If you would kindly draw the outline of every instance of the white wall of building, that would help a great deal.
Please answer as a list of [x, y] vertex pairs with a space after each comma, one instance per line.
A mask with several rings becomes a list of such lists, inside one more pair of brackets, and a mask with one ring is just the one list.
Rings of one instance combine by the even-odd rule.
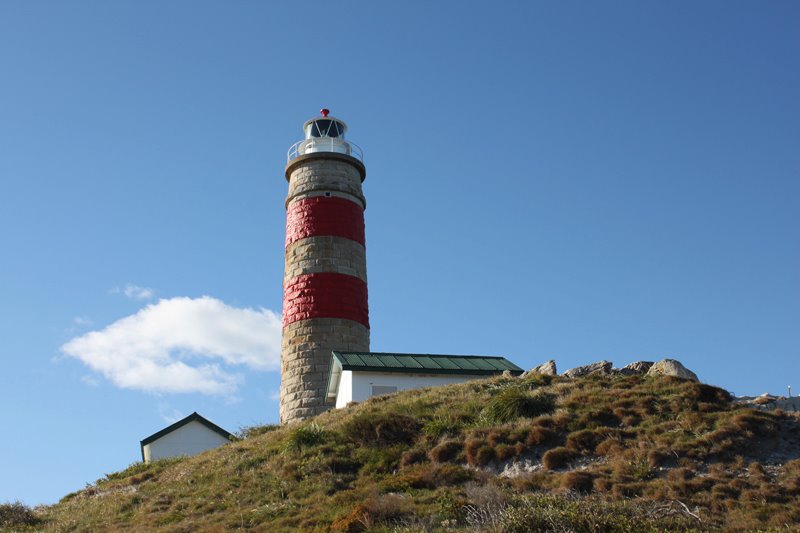
[[143, 449], [145, 462], [183, 455], [191, 456], [229, 442], [226, 438], [197, 421], [194, 420], [185, 425], [144, 446]]
[[341, 408], [351, 401], [363, 401], [372, 396], [372, 389], [373, 385], [388, 387], [397, 387], [397, 391], [458, 383], [481, 378], [486, 376], [450, 374], [424, 374], [364, 372], [346, 370], [342, 372], [336, 403], [336, 408]]
[[351, 401], [353, 401], [353, 395], [352, 386], [353, 372], [349, 370], [343, 370], [341, 373], [338, 392], [336, 398], [336, 408], [341, 408], [346, 406]]

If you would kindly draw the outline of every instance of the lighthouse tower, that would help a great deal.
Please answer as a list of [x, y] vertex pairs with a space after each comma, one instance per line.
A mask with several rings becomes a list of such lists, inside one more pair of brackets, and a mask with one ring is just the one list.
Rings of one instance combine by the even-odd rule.
[[328, 109], [323, 109], [320, 116], [306, 121], [303, 127], [306, 138], [290, 147], [285, 174], [289, 187], [286, 203], [287, 213], [282, 334], [280, 416], [282, 424], [299, 420], [321, 413], [331, 407], [324, 404], [332, 350], [369, 352], [369, 331], [364, 219], [365, 200], [361, 185], [366, 175], [362, 150], [344, 138], [348, 127], [343, 121], [330, 116]]

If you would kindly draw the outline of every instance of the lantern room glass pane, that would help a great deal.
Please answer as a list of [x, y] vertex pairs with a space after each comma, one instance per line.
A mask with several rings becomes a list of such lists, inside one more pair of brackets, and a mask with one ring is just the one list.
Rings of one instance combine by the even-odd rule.
[[334, 138], [342, 136], [344, 133], [344, 125], [331, 119], [316, 119], [310, 125], [310, 129], [309, 133], [310, 137], [329, 137]]

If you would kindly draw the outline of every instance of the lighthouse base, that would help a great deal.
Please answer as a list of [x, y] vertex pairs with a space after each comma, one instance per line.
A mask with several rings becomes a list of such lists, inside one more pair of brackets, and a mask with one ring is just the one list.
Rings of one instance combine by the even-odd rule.
[[315, 318], [290, 323], [283, 329], [282, 344], [280, 399], [280, 414], [281, 424], [305, 419], [321, 413], [334, 406], [325, 404], [332, 351], [369, 352], [369, 329], [360, 323], [351, 320], [334, 318]]

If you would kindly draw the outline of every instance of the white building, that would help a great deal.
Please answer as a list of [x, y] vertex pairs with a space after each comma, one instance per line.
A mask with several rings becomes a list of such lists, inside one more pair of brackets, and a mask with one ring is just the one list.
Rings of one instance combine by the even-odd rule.
[[350, 401], [362, 401], [370, 397], [404, 390], [458, 383], [477, 378], [500, 374], [507, 370], [513, 375], [520, 375], [524, 370], [502, 357], [382, 353], [366, 353], [333, 351], [329, 375], [326, 402], [338, 408], [345, 407]]
[[146, 463], [156, 460], [170, 457], [195, 455], [202, 452], [222, 445], [230, 441], [231, 434], [195, 412], [185, 418], [157, 432], [141, 441], [142, 460]]

